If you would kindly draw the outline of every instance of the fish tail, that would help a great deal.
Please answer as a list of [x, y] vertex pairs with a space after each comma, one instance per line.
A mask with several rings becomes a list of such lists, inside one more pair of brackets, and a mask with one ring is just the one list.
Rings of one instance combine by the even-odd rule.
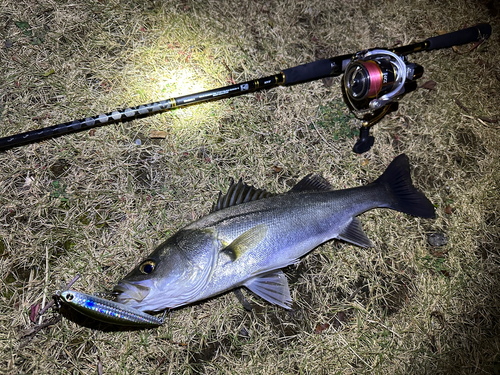
[[401, 154], [392, 161], [385, 171], [374, 183], [378, 183], [384, 185], [391, 194], [392, 198], [386, 207], [415, 216], [426, 218], [435, 218], [435, 210], [433, 205], [425, 195], [417, 189], [412, 183], [408, 158], [405, 154]]

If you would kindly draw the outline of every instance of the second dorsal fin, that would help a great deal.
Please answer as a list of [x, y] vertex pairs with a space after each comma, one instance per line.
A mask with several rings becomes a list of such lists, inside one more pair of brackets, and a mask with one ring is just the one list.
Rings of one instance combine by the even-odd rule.
[[227, 193], [223, 195], [220, 191], [216, 204], [215, 202], [212, 207], [211, 212], [214, 212], [225, 208], [252, 201], [260, 199], [269, 197], [273, 195], [265, 190], [255, 188], [255, 187], [243, 183], [241, 177], [238, 182], [239, 183], [234, 183], [234, 180], [232, 180]]
[[297, 183], [290, 191], [298, 192], [303, 191], [323, 191], [332, 190], [332, 187], [328, 181], [324, 178], [316, 174], [309, 174]]

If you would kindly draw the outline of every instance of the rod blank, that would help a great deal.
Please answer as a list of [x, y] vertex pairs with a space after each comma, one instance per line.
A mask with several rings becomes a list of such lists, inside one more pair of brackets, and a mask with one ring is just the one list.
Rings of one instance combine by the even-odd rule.
[[[297, 83], [315, 80], [330, 76], [334, 76], [342, 74], [348, 62], [357, 55], [351, 54], [317, 61], [284, 70], [276, 75], [197, 93], [141, 105], [81, 119], [63, 123], [57, 125], [0, 138], [0, 151], [30, 143], [36, 142], [118, 122], [124, 122], [160, 113], [172, 109], [209, 101], [242, 95], [259, 90], [271, 88], [280, 85], [292, 85]], [[491, 26], [487, 24], [480, 24], [473, 27], [430, 38], [423, 42], [418, 43], [393, 49], [393, 52], [404, 55], [415, 52], [449, 47], [456, 45], [464, 44], [489, 37], [491, 33]]]

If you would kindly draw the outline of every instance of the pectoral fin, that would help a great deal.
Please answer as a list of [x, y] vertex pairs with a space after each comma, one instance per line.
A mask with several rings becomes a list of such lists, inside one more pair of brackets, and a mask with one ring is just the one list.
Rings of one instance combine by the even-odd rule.
[[286, 277], [281, 270], [277, 270], [252, 278], [244, 284], [247, 288], [257, 295], [271, 303], [278, 305], [287, 309], [291, 308], [292, 301]]
[[237, 260], [244, 252], [250, 249], [254, 248], [263, 240], [267, 233], [268, 227], [264, 224], [260, 224], [245, 232], [238, 237], [232, 242], [220, 251], [229, 255], [233, 261]]
[[354, 244], [363, 247], [373, 247], [373, 244], [363, 231], [360, 220], [358, 218], [354, 217], [344, 230], [338, 235], [338, 238]]

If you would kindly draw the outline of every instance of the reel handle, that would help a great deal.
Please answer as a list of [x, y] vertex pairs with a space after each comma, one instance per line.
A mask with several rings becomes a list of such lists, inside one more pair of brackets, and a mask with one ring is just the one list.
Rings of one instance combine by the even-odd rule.
[[460, 45], [469, 43], [488, 38], [491, 34], [492, 30], [491, 25], [486, 23], [482, 23], [475, 26], [438, 36], [429, 38], [425, 42], [429, 43], [426, 50], [431, 50], [445, 48], [449, 48], [456, 45]]

